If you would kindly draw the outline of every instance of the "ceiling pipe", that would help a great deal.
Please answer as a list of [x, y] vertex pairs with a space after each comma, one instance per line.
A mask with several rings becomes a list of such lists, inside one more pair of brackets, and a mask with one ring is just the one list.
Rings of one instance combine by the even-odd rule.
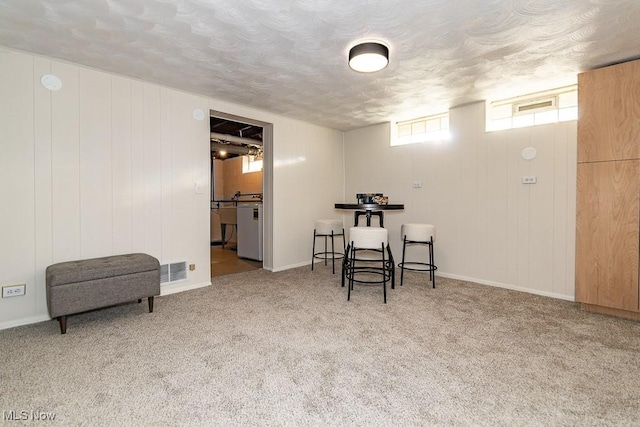
[[254, 147], [240, 146], [232, 144], [224, 144], [215, 142], [211, 142], [210, 146], [210, 150], [216, 152], [225, 151], [229, 153], [243, 155], [251, 155], [256, 156], [260, 154], [260, 150]]
[[212, 139], [238, 143], [241, 144], [257, 145], [262, 146], [262, 141], [254, 139], [235, 136], [221, 133], [211, 132], [210, 137]]

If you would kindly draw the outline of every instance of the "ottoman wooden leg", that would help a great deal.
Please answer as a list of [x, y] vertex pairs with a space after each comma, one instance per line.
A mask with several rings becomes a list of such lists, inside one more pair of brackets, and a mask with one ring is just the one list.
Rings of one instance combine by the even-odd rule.
[[148, 298], [149, 312], [151, 313], [153, 312], [153, 308], [154, 298], [153, 296], [149, 297]]
[[61, 334], [66, 334], [67, 321], [67, 317], [68, 316], [64, 315], [59, 317], [58, 318], [60, 325]]

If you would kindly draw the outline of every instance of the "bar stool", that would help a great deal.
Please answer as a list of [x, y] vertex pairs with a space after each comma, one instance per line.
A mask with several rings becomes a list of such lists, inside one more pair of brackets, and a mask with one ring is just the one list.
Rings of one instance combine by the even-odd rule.
[[[437, 267], [434, 262], [434, 256], [433, 245], [436, 233], [436, 229], [434, 225], [430, 224], [409, 223], [401, 225], [401, 236], [403, 243], [402, 262], [397, 265], [401, 268], [401, 278], [400, 285], [403, 285], [403, 278], [404, 270], [428, 271], [430, 280], [435, 289], [435, 271]], [[420, 261], [405, 261], [406, 248], [411, 245], [426, 245], [428, 248], [428, 262]]]
[[386, 303], [386, 283], [391, 281], [393, 289], [395, 267], [390, 247], [388, 243], [388, 230], [381, 227], [351, 227], [350, 232], [350, 242], [347, 247], [345, 259], [343, 263], [343, 282], [345, 277], [348, 281], [348, 301], [350, 300], [350, 296], [354, 283], [365, 284], [383, 284], [383, 301]]
[[[324, 264], [327, 265], [327, 260], [331, 257], [332, 263], [332, 273], [335, 274], [335, 259], [344, 258], [345, 244], [344, 228], [341, 220], [326, 219], [316, 220], [314, 232], [312, 251], [312, 272], [314, 269], [314, 260], [317, 258], [324, 259]], [[334, 237], [342, 235], [343, 242], [342, 251], [338, 252], [335, 251], [334, 242]], [[315, 251], [317, 237], [324, 237], [324, 251], [318, 252]], [[327, 241], [329, 237], [331, 240], [331, 251], [328, 251], [327, 246]]]

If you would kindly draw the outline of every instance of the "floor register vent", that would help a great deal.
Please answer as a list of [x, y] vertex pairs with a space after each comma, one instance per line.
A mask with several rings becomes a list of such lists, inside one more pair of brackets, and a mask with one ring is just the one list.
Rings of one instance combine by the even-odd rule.
[[160, 284], [166, 284], [186, 280], [187, 278], [187, 261], [175, 262], [177, 263], [162, 264], [160, 267]]

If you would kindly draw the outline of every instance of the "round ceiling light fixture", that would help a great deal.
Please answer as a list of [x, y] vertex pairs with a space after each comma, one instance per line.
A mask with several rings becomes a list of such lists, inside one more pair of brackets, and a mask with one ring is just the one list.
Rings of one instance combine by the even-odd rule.
[[370, 42], [362, 42], [352, 47], [349, 52], [349, 67], [358, 72], [369, 73], [381, 70], [387, 66], [389, 62], [389, 51], [388, 47], [380, 42]]

